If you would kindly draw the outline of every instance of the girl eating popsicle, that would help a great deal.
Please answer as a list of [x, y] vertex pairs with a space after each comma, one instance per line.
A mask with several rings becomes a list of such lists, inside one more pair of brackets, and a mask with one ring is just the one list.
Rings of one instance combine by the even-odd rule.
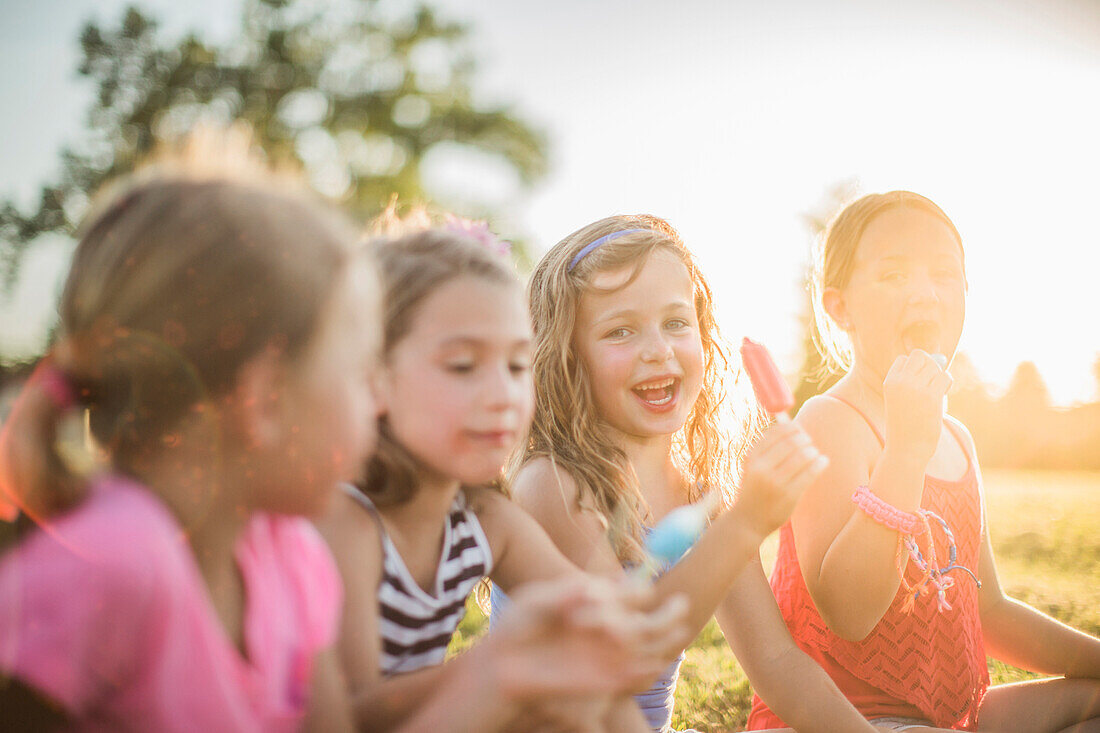
[[[952, 222], [936, 204], [914, 192], [896, 191], [866, 196], [844, 209], [829, 226], [815, 275], [815, 317], [825, 354], [846, 373], [828, 392], [805, 403], [796, 420], [830, 459], [829, 467], [801, 498], [789, 524], [783, 527], [772, 585], [785, 620], [800, 647], [818, 661], [857, 708], [883, 728], [1045, 732], [1100, 731], [1100, 642], [1004, 595], [995, 567], [982, 500], [981, 478], [971, 437], [964, 426], [944, 413], [944, 397], [952, 382], [946, 367], [962, 331], [967, 289], [962, 241]], [[1060, 677], [989, 688], [986, 654], [1030, 670]], [[791, 721], [768, 700], [755, 700], [749, 726], [758, 730]]]

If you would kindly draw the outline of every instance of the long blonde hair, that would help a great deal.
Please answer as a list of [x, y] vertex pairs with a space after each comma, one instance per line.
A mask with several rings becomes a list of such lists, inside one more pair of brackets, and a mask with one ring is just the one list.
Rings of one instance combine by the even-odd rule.
[[[536, 387], [535, 413], [527, 444], [510, 467], [512, 476], [533, 458], [546, 457], [578, 482], [581, 507], [595, 512], [608, 527], [612, 544], [621, 562], [635, 562], [640, 555], [646, 505], [630, 461], [614, 441], [595, 404], [587, 368], [572, 347], [577, 312], [584, 293], [596, 291], [591, 279], [598, 272], [633, 266], [630, 282], [634, 280], [652, 252], [659, 249], [673, 253], [686, 266], [693, 285], [693, 296], [703, 349], [704, 367], [702, 388], [684, 426], [674, 438], [674, 456], [683, 473], [690, 478], [689, 498], [696, 499], [706, 490], [717, 489], [729, 495], [736, 477], [736, 468], [752, 433], [753, 414], [745, 413], [736, 437], [730, 438], [721, 418], [727, 403], [725, 376], [729, 367], [727, 354], [718, 334], [711, 289], [675, 229], [663, 219], [647, 215], [608, 217], [585, 226], [561, 240], [538, 262], [528, 286], [534, 333], [533, 370]], [[613, 232], [638, 229], [607, 242], [572, 263], [586, 245]]]

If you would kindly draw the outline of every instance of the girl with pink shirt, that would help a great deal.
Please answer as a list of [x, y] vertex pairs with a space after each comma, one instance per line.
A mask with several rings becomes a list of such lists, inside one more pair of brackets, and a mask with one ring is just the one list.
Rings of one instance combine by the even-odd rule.
[[[353, 474], [373, 443], [374, 400], [369, 379], [376, 341], [377, 289], [365, 257], [354, 253], [355, 234], [341, 219], [286, 188], [235, 173], [204, 173], [194, 163], [162, 166], [129, 179], [85, 223], [61, 300], [58, 342], [27, 387], [5, 430], [0, 492], [29, 519], [16, 545], [0, 556], [0, 701], [5, 727], [117, 730], [290, 731], [309, 721], [328, 729], [349, 726], [348, 708], [332, 649], [338, 626], [342, 586], [326, 545], [304, 516], [322, 512], [337, 481]], [[84, 416], [105, 463], [88, 476], [75, 474], [56, 447], [59, 430]]]

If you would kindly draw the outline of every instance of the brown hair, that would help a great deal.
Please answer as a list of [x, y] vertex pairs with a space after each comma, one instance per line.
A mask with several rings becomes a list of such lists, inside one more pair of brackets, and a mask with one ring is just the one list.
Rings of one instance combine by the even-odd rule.
[[813, 272], [810, 283], [813, 308], [813, 341], [823, 359], [822, 374], [813, 375], [820, 380], [831, 374], [846, 371], [851, 366], [851, 354], [846, 335], [838, 329], [824, 310], [821, 297], [826, 288], [844, 288], [849, 282], [855, 266], [858, 246], [863, 233], [869, 224], [882, 213], [896, 209], [905, 208], [929, 213], [946, 224], [958, 242], [963, 257], [961, 238], [954, 224], [942, 209], [928, 198], [909, 191], [899, 190], [866, 195], [848, 205], [832, 219], [821, 238], [815, 254]]
[[[270, 180], [247, 175], [243, 169], [189, 166], [186, 159], [148, 168], [118, 183], [104, 205], [93, 211], [84, 224], [60, 302], [59, 340], [49, 358], [73, 389], [78, 406], [86, 408], [91, 433], [115, 466], [125, 467], [132, 458], [170, 441], [172, 428], [194, 406], [232, 386], [240, 367], [263, 348], [276, 346], [286, 358], [293, 358], [307, 346], [338, 276], [350, 259], [355, 243], [354, 231], [334, 214]], [[6, 425], [3, 457], [19, 492], [45, 506], [78, 490], [79, 477], [69, 472], [54, 450], [58, 425], [69, 410], [32, 378], [16, 425]], [[13, 439], [21, 431], [29, 440]]]
[[[726, 352], [719, 337], [711, 290], [681, 238], [669, 223], [652, 215], [611, 216], [588, 225], [562, 239], [540, 260], [530, 280], [529, 294], [534, 330], [533, 370], [536, 387], [535, 414], [527, 445], [512, 467], [512, 474], [535, 457], [547, 457], [568, 472], [579, 485], [581, 506], [595, 511], [609, 527], [612, 544], [622, 562], [638, 560], [645, 506], [635, 474], [625, 454], [613, 441], [595, 405], [587, 369], [572, 347], [575, 320], [582, 296], [596, 289], [591, 283], [594, 273], [630, 266], [634, 269], [629, 282], [635, 279], [651, 253], [659, 249], [673, 253], [687, 268], [693, 284], [694, 307], [698, 318], [704, 358], [703, 388], [675, 442], [677, 459], [685, 475], [691, 477], [693, 498], [710, 488], [730, 492], [735, 477], [737, 461], [749, 441], [751, 416], [747, 415], [738, 440], [732, 444], [721, 423], [720, 410], [726, 400], [725, 375], [729, 367]], [[610, 240], [584, 256], [570, 269], [570, 263], [586, 245], [611, 233], [630, 229], [642, 230]]]
[[[393, 220], [381, 228], [390, 235], [383, 234], [368, 240], [368, 249], [374, 256], [380, 272], [383, 294], [383, 358], [387, 359], [393, 348], [408, 332], [420, 305], [438, 288], [458, 277], [473, 276], [497, 283], [518, 285], [518, 278], [508, 259], [458, 227], [431, 227], [424, 212], [418, 211], [405, 221]], [[384, 415], [379, 421], [377, 449], [367, 463], [365, 475], [358, 487], [380, 506], [399, 504], [411, 498], [417, 487], [418, 462], [393, 438]]]

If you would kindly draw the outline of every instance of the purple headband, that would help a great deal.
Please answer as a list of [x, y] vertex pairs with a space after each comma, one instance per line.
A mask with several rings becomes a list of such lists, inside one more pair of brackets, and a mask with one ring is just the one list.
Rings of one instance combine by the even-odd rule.
[[636, 228], [616, 231], [603, 236], [583, 247], [572, 259], [569, 264], [567, 270], [571, 272], [580, 261], [591, 252], [602, 244], [632, 233], [647, 231], [652, 231], [648, 229]]

